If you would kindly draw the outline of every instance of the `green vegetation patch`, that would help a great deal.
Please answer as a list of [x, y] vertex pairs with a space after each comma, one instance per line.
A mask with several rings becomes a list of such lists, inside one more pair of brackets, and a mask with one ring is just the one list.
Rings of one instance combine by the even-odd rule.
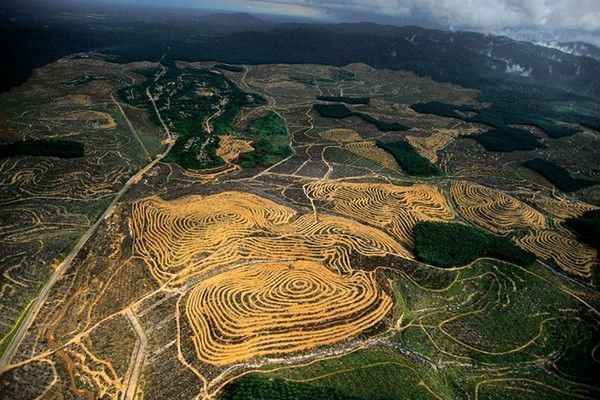
[[[527, 103], [522, 103], [513, 99], [503, 99], [502, 97], [498, 99], [492, 99], [493, 103], [489, 108], [481, 109], [464, 105], [455, 105], [433, 101], [433, 102], [413, 104], [411, 107], [414, 111], [425, 114], [431, 114], [459, 119], [468, 122], [482, 123], [494, 128], [507, 128], [512, 124], [529, 125], [534, 126], [542, 130], [550, 137], [555, 138], [569, 136], [580, 131], [580, 129], [557, 123], [541, 115], [539, 110], [529, 111], [528, 108], [531, 104]], [[566, 121], [571, 122], [586, 122], [580, 117], [573, 119], [555, 112], [548, 111], [551, 116], [557, 118], [562, 118]], [[469, 117], [456, 111], [467, 112], [475, 112], [476, 115]], [[524, 104], [529, 105], [524, 108]]]
[[320, 84], [329, 84], [334, 83], [337, 81], [335, 79], [325, 78], [315, 78], [311, 79], [299, 77], [291, 76], [290, 79], [291, 80], [295, 82], [307, 85], [313, 86], [317, 86]]
[[382, 132], [399, 131], [403, 131], [409, 129], [408, 127], [396, 122], [388, 122], [377, 119], [367, 114], [353, 111], [343, 104], [314, 104], [313, 107], [318, 114], [323, 117], [340, 119], [354, 116], [358, 117], [375, 126]]
[[109, 81], [114, 80], [121, 81], [121, 79], [114, 76], [96, 75], [87, 75], [87, 74], [80, 77], [66, 81], [64, 85], [71, 86], [79, 86], [94, 81]]
[[[412, 279], [413, 271], [406, 278], [404, 270], [388, 274], [404, 297], [407, 310], [402, 319], [403, 328], [392, 339], [404, 348], [421, 355], [422, 359], [436, 360], [440, 364], [451, 361], [437, 370], [443, 378], [443, 385], [458, 390], [455, 396], [438, 394], [437, 398], [466, 398], [465, 392], [472, 393], [481, 382], [506, 377], [507, 367], [511, 369], [516, 382], [525, 376], [533, 382], [563, 389], [570, 386], [567, 382], [557, 380], [557, 375], [570, 374], [569, 378], [581, 380], [598, 376], [598, 364], [594, 363], [592, 350], [597, 343], [596, 324], [592, 318], [585, 317], [586, 312], [577, 299], [572, 297], [568, 288], [560, 285], [562, 278], [537, 262], [525, 268], [489, 259], [473, 262], [469, 267], [452, 270], [438, 270], [457, 275], [457, 282], [435, 290], [426, 289]], [[529, 399], [568, 398], [563, 393], [548, 397], [541, 384], [536, 392], [529, 393]], [[470, 360], [474, 368], [468, 373], [465, 368], [452, 366], [458, 355]], [[541, 358], [552, 358], [552, 365], [541, 369], [534, 363]], [[508, 383], [502, 380], [505, 398], [514, 398], [506, 390]], [[433, 389], [428, 379], [433, 373], [422, 379]], [[591, 290], [585, 289], [587, 294], [592, 294]]]
[[416, 112], [423, 114], [431, 114], [446, 117], [454, 118], [459, 119], [463, 119], [464, 117], [456, 111], [470, 112], [479, 111], [479, 110], [473, 107], [468, 106], [456, 105], [449, 104], [436, 101], [424, 103], [416, 103], [410, 106]]
[[359, 97], [339, 96], [316, 96], [317, 100], [333, 102], [339, 102], [349, 104], [362, 104], [367, 105], [370, 101], [370, 97]]
[[415, 252], [418, 259], [429, 264], [444, 267], [458, 266], [468, 264], [480, 258], [485, 257], [495, 258], [520, 265], [529, 265], [535, 261], [534, 255], [521, 249], [511, 242], [508, 238], [496, 236], [470, 226], [457, 223], [450, 223], [427, 221], [417, 222], [413, 230], [415, 238]]
[[256, 375], [245, 376], [226, 386], [220, 399], [227, 400], [333, 400], [363, 400], [361, 398], [345, 394], [334, 388], [318, 386], [312, 385], [308, 383], [299, 383], [276, 378], [268, 378]]
[[334, 118], [341, 119], [357, 115], [346, 106], [342, 104], [314, 104], [313, 107], [318, 114], [323, 117], [328, 118]]
[[22, 141], [0, 144], [0, 158], [14, 157], [19, 156], [55, 157], [64, 158], [79, 158], [84, 156], [84, 144], [80, 142], [69, 140], [36, 140], [28, 139]]
[[488, 151], [502, 152], [525, 151], [529, 151], [546, 147], [541, 143], [540, 143], [537, 137], [527, 130], [509, 127], [497, 128], [478, 134], [464, 137], [471, 138], [477, 141]]
[[323, 359], [306, 366], [282, 369], [269, 374], [270, 377], [299, 381], [307, 381], [311, 384], [335, 389], [346, 395], [367, 400], [416, 399], [435, 399], [420, 382], [425, 380], [429, 388], [440, 394], [444, 398], [455, 398], [453, 391], [446, 386], [441, 375], [426, 364], [407, 357], [401, 353], [383, 349], [371, 348], [353, 352], [342, 357], [336, 358]]
[[568, 228], [574, 231], [579, 239], [580, 240], [588, 244], [596, 249], [600, 252], [600, 210], [593, 210], [583, 213], [581, 216], [567, 219], [565, 223]]
[[537, 173], [545, 178], [562, 191], [571, 192], [597, 184], [593, 181], [573, 178], [566, 169], [552, 162], [542, 159], [536, 158], [531, 160], [526, 161], [523, 166]]
[[376, 145], [381, 148], [390, 153], [401, 167], [406, 172], [410, 175], [417, 176], [428, 176], [440, 174], [440, 170], [426, 158], [420, 155], [411, 144], [405, 141], [400, 141], [388, 143], [377, 141]]
[[215, 68], [232, 72], [239, 73], [244, 72], [244, 68], [239, 66], [224, 64], [217, 64], [216, 63]]
[[15, 324], [4, 336], [0, 336], [0, 357], [2, 356], [12, 341], [14, 337], [18, 331], [25, 320], [30, 311], [35, 299], [32, 299], [27, 305], [21, 312]]
[[356, 75], [352, 72], [341, 69], [336, 73], [335, 78], [338, 81], [356, 81]]
[[313, 86], [326, 85], [331, 84], [342, 81], [356, 81], [356, 76], [354, 73], [340, 69], [335, 74], [332, 78], [326, 78], [322, 77], [314, 78], [307, 78], [295, 76], [290, 76], [290, 80], [307, 85]]
[[135, 71], [147, 78], [140, 84], [123, 88], [119, 92], [120, 99], [135, 107], [146, 109], [151, 114], [151, 120], [158, 125], [162, 125], [147, 94], [151, 94], [162, 119], [169, 129], [179, 137], [164, 161], [178, 164], [185, 168], [194, 169], [216, 168], [224, 164], [223, 160], [215, 154], [219, 143], [218, 135], [235, 132], [234, 120], [244, 109], [264, 104], [265, 100], [259, 95], [244, 92], [222, 74], [208, 70], [188, 69], [179, 69], [172, 67], [150, 68]]
[[383, 132], [400, 131], [408, 130], [408, 127], [397, 122], [388, 122], [380, 120], [375, 118], [370, 115], [363, 113], [356, 113], [357, 117], [358, 116], [366, 122], [376, 126], [379, 130]]
[[238, 160], [241, 167], [246, 168], [257, 166], [269, 166], [274, 164], [286, 157], [291, 153], [289, 145], [289, 136], [285, 122], [280, 116], [273, 112], [271, 112], [265, 116], [254, 119], [249, 125], [244, 133], [244, 136], [253, 139], [253, 143], [254, 151], [241, 154]]

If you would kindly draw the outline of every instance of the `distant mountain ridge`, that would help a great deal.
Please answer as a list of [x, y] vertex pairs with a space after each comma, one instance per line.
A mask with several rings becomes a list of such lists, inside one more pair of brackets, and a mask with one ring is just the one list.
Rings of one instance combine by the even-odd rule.
[[226, 61], [243, 63], [298, 62], [311, 62], [340, 65], [360, 60], [375, 67], [408, 70], [440, 80], [461, 83], [460, 76], [468, 77], [474, 74], [481, 77], [500, 78], [552, 86], [588, 95], [600, 95], [600, 61], [528, 42], [515, 40], [505, 36], [488, 35], [474, 32], [452, 32], [409, 26], [401, 27], [368, 23], [345, 23], [341, 24], [280, 24], [265, 30], [236, 32], [217, 38], [213, 42], [201, 46], [208, 53], [217, 56], [222, 53]]
[[565, 53], [585, 57], [589, 57], [600, 61], [600, 48], [592, 44], [586, 42], [579, 41], [575, 42], [535, 42], [542, 46], [551, 48], [559, 50]]
[[227, 13], [225, 14], [212, 14], [198, 17], [196, 21], [202, 25], [201, 29], [210, 30], [216, 33], [226, 33], [250, 30], [265, 30], [277, 24], [245, 13]]
[[168, 22], [150, 18], [145, 20], [130, 19], [125, 12], [122, 16], [96, 23], [76, 17], [50, 19], [39, 15], [37, 28], [31, 21], [26, 25], [5, 23], [0, 29], [0, 66], [4, 78], [0, 89], [5, 90], [25, 80], [33, 69], [72, 53], [91, 51], [116, 55], [122, 62], [160, 59], [168, 48], [170, 58], [188, 61], [201, 60], [216, 60], [234, 63], [315, 63], [341, 65], [356, 62], [364, 62], [375, 67], [409, 71], [438, 80], [474, 87], [483, 79], [505, 79], [560, 88], [588, 96], [600, 96], [600, 61], [588, 55], [598, 50], [594, 45], [574, 44], [571, 52], [505, 37], [471, 32], [453, 32], [409, 26], [402, 27], [369, 23], [316, 24], [300, 23], [279, 23], [242, 13], [199, 15], [174, 14]]

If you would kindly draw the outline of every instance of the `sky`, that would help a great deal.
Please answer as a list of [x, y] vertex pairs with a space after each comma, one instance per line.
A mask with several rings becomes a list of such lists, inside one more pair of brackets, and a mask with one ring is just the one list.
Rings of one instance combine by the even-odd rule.
[[473, 30], [488, 33], [506, 34], [531, 40], [583, 40], [600, 46], [600, 0], [99, 0], [103, 1], [201, 8], [222, 11], [236, 11], [267, 14], [289, 17], [307, 18], [325, 22], [348, 22], [367, 21], [400, 25], [413, 24], [422, 26], [453, 30]]

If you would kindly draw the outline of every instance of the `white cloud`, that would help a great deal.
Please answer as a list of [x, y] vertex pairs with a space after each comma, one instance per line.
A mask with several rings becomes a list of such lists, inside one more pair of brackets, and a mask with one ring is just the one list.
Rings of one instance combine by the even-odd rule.
[[[600, 30], [600, 0], [267, 0], [258, 0], [263, 3], [300, 5], [329, 10], [343, 10], [391, 16], [406, 16], [412, 14], [428, 15], [434, 20], [452, 27], [466, 27], [494, 31], [505, 28], [532, 27], [551, 29], [575, 29], [590, 32]], [[248, 0], [252, 2], [257, 0]]]
[[327, 10], [321, 7], [316, 7], [303, 4], [299, 4], [299, 2], [269, 1], [255, 0], [248, 2], [246, 11], [260, 13], [268, 13], [284, 15], [291, 15], [311, 18], [322, 19], [327, 18]]

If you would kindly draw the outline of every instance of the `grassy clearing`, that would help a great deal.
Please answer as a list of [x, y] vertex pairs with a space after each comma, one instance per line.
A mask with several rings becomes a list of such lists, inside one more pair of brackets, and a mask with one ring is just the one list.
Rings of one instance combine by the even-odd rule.
[[426, 221], [422, 221], [417, 223], [413, 231], [415, 238], [415, 253], [419, 260], [435, 265], [445, 267], [464, 265], [472, 262], [481, 257], [490, 257], [522, 265], [528, 265], [535, 261], [535, 257], [530, 253], [522, 250], [506, 238], [493, 235], [486, 232], [463, 224]]
[[[404, 298], [407, 309], [401, 324], [408, 327], [394, 337], [402, 346], [433, 360], [461, 360], [475, 367], [470, 378], [468, 372], [456, 370], [450, 365], [443, 367], [446, 376], [452, 375], [466, 387], [493, 377], [496, 373], [501, 374], [502, 367], [522, 365], [523, 369], [518, 375], [529, 374], [526, 363], [548, 357], [556, 361], [556, 368], [564, 372], [568, 372], [584, 381], [599, 369], [597, 365], [591, 371], [581, 371], [583, 367], [594, 363], [591, 351], [598, 336], [592, 318], [586, 317], [577, 300], [559, 286], [555, 286], [558, 278], [540, 264], [533, 264], [526, 269], [492, 260], [481, 260], [457, 272], [456, 283], [438, 291], [429, 291], [400, 273], [390, 274]], [[552, 385], [561, 385], [549, 374], [540, 380]], [[576, 366], [578, 355], [581, 367]], [[480, 362], [487, 364], [482, 370]]]
[[426, 176], [439, 175], [441, 171], [427, 159], [419, 154], [413, 147], [412, 145], [405, 141], [400, 141], [388, 143], [377, 141], [376, 145], [391, 154], [404, 171], [413, 176]]
[[444, 387], [440, 376], [427, 367], [403, 356], [384, 349], [366, 349], [354, 352], [339, 358], [329, 359], [317, 362], [305, 367], [284, 369], [266, 376], [273, 378], [281, 378], [291, 381], [331, 388], [351, 398], [383, 400], [414, 398], [423, 399], [434, 398], [420, 382], [422, 380], [439, 392], [451, 397], [452, 390]]
[[523, 166], [537, 173], [545, 178], [562, 191], [571, 192], [594, 185], [597, 182], [575, 178], [574, 179], [566, 169], [556, 164], [546, 160], [536, 158], [531, 160], [526, 161]]

